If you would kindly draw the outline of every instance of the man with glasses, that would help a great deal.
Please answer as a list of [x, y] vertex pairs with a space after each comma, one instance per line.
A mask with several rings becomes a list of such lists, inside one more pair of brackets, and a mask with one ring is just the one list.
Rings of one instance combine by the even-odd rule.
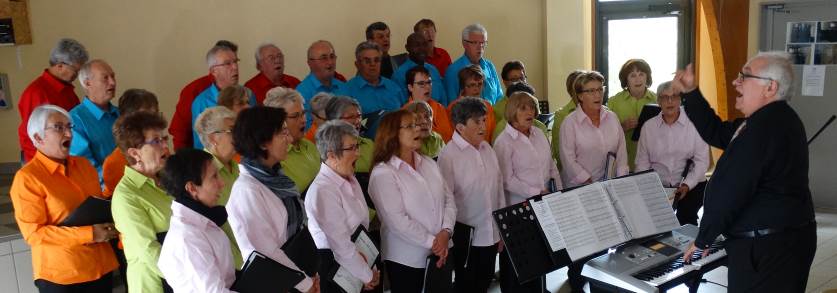
[[116, 81], [114, 71], [104, 60], [92, 60], [81, 67], [79, 74], [79, 81], [86, 94], [81, 104], [76, 106], [69, 112], [73, 122], [76, 126], [73, 130], [73, 138], [70, 149], [70, 154], [74, 156], [86, 157], [97, 170], [100, 184], [104, 183], [102, 177], [102, 169], [104, 161], [107, 157], [117, 146], [113, 136], [112, 127], [119, 116], [119, 110], [109, 102], [115, 97]]
[[722, 234], [726, 236], [725, 247], [728, 258], [729, 292], [805, 292], [809, 273], [817, 247], [816, 225], [811, 194], [808, 182], [809, 158], [805, 128], [798, 115], [787, 102], [793, 94], [791, 89], [794, 82], [792, 61], [786, 52], [762, 52], [748, 61], [732, 84], [741, 96], [735, 97], [735, 107], [745, 117], [723, 122], [698, 90], [691, 64], [685, 71], [678, 72], [674, 79], [675, 88], [683, 92], [685, 111], [701, 136], [708, 144], [724, 150], [706, 187], [704, 195], [704, 211], [698, 236], [685, 255], [689, 256], [700, 248], [706, 256], [708, 247]]
[[245, 83], [245, 87], [252, 90], [259, 104], [262, 104], [267, 92], [271, 89], [277, 87], [284, 87], [294, 89], [301, 82], [298, 78], [284, 73], [285, 65], [283, 52], [275, 45], [271, 43], [266, 43], [261, 45], [257, 48], [255, 53], [256, 67], [259, 72], [253, 77]]
[[[408, 36], [405, 48], [408, 53], [408, 60], [399, 66], [392, 79], [398, 86], [406, 86], [406, 73], [412, 68], [420, 65], [424, 67], [430, 72], [430, 76], [433, 81], [437, 82], [442, 80], [441, 76], [436, 67], [431, 64], [426, 62], [427, 54], [431, 47], [424, 35], [420, 33], [413, 33]], [[443, 105], [447, 106], [450, 101], [447, 96], [444, 87], [440, 86], [433, 86], [431, 93], [432, 98]], [[452, 98], [456, 98], [455, 93]]]
[[37, 107], [44, 104], [50, 104], [58, 106], [68, 111], [79, 104], [79, 99], [75, 92], [72, 83], [77, 77], [81, 66], [88, 61], [88, 53], [82, 44], [73, 39], [64, 38], [59, 40], [55, 47], [51, 50], [49, 61], [50, 66], [44, 70], [42, 74], [30, 83], [23, 92], [18, 103], [18, 109], [21, 116], [21, 122], [18, 129], [18, 136], [22, 154], [22, 162], [27, 162], [35, 155], [36, 149], [27, 133], [26, 125], [33, 110]]
[[[239, 60], [236, 53], [228, 47], [216, 45], [207, 52], [206, 56], [206, 60], [210, 75], [213, 75], [214, 83], [202, 91], [195, 99], [192, 103], [191, 108], [192, 126], [200, 114], [205, 110], [211, 107], [217, 106], [217, 99], [220, 91], [229, 86], [238, 84], [239, 72], [238, 68]], [[193, 148], [202, 149], [204, 148], [196, 131], [192, 131]], [[255, 96], [250, 92], [250, 106], [254, 106], [257, 104]]]
[[493, 105], [498, 100], [503, 97], [503, 88], [498, 74], [495, 67], [491, 61], [483, 57], [487, 43], [487, 31], [485, 27], [478, 23], [466, 26], [462, 32], [462, 43], [464, 50], [464, 54], [450, 65], [447, 69], [445, 75], [445, 89], [447, 93], [460, 93], [458, 75], [459, 71], [470, 64], [478, 65], [483, 72], [485, 77], [484, 87], [481, 93], [481, 97], [489, 102]]
[[[380, 68], [381, 75], [387, 78], [391, 78], [394, 71], [396, 70], [400, 63], [403, 63], [403, 58], [400, 60], [396, 60], [396, 57], [389, 55], [391, 33], [389, 28], [384, 22], [375, 22], [367, 26], [365, 33], [366, 39], [368, 42], [372, 42], [378, 45], [382, 54], [381, 59], [381, 70]], [[400, 57], [406, 54], [399, 54]]]
[[[347, 82], [340, 94], [349, 96], [355, 98], [360, 104], [364, 115], [381, 111], [389, 111], [396, 110], [402, 106], [406, 101], [406, 96], [402, 88], [397, 85], [386, 77], [381, 76], [381, 68], [382, 52], [379, 46], [372, 42], [362, 42], [356, 47], [355, 54], [356, 58], [355, 65], [358, 70], [358, 74]], [[375, 132], [377, 128], [377, 123], [370, 123], [373, 125], [367, 125], [367, 131], [362, 134], [366, 137], [374, 138]]]
[[[311, 44], [307, 51], [307, 63], [310, 69], [310, 72], [295, 89], [302, 95], [305, 100], [305, 109], [310, 111], [310, 101], [313, 96], [320, 92], [335, 93], [344, 86], [345, 79], [338, 79], [336, 73], [336, 63], [337, 57], [333, 45], [328, 41], [320, 40]], [[306, 121], [306, 127], [310, 127], [312, 121], [309, 116]]]
[[430, 19], [422, 19], [414, 25], [413, 30], [414, 32], [423, 34], [430, 44], [430, 48], [428, 52], [427, 62], [435, 66], [439, 71], [443, 77], [445, 77], [446, 69], [452, 62], [449, 53], [443, 48], [436, 47], [436, 37], [437, 31], [434, 22]]

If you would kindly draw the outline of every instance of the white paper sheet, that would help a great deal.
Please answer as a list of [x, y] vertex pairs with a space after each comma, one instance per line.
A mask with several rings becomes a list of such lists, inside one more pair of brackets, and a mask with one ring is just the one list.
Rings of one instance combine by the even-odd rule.
[[354, 242], [359, 252], [365, 256], [369, 267], [372, 267], [376, 258], [377, 258], [379, 254], [379, 250], [375, 246], [374, 242], [369, 237], [366, 233], [360, 233], [357, 238]]
[[558, 195], [554, 206], [550, 206], [556, 221], [570, 257], [573, 261], [628, 240], [607, 194], [601, 183], [596, 183]]
[[550, 207], [551, 203], [557, 204], [556, 196], [561, 193], [554, 193], [542, 197], [540, 201], [531, 200], [529, 201], [537, 218], [541, 228], [544, 232], [551, 250], [555, 252], [565, 248], [565, 246], [557, 222], [555, 221], [554, 214]]
[[825, 75], [826, 65], [803, 65], [803, 75], [801, 84], [802, 88], [801, 94], [804, 96], [823, 96], [824, 88]]
[[361, 292], [364, 284], [360, 279], [356, 278], [347, 270], [341, 265], [334, 277], [333, 281], [339, 286], [347, 293], [357, 293]]

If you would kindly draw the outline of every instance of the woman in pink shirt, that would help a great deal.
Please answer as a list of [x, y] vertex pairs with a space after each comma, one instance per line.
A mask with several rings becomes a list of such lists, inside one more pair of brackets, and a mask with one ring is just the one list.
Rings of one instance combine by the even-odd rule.
[[456, 209], [452, 193], [447, 186], [437, 165], [433, 160], [416, 152], [421, 146], [419, 130], [414, 114], [403, 110], [398, 110], [383, 117], [376, 135], [373, 159], [373, 168], [370, 176], [369, 193], [376, 207], [382, 223], [382, 252], [393, 293], [410, 292], [421, 292], [427, 257], [433, 253], [440, 258], [434, 265], [441, 267], [447, 259], [450, 239], [456, 218]]

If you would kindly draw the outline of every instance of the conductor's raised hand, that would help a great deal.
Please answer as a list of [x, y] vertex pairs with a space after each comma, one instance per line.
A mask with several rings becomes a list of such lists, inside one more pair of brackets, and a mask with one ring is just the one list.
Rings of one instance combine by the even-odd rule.
[[686, 93], [693, 91], [697, 88], [695, 81], [695, 76], [694, 71], [693, 64], [689, 64], [684, 70], [678, 70], [675, 75], [674, 79], [672, 81], [672, 86], [675, 92]]

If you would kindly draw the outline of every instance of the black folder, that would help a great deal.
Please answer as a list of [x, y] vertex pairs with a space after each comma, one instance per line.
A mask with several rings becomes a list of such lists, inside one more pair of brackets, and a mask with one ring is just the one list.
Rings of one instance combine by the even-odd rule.
[[72, 211], [68, 217], [62, 221], [59, 225], [73, 227], [84, 226], [88, 226], [96, 224], [109, 223], [113, 223], [113, 220], [111, 212], [111, 201], [109, 200], [92, 196], [88, 196], [76, 209]]
[[438, 268], [436, 264], [440, 258], [434, 254], [427, 257], [423, 285], [423, 293], [439, 293], [443, 292], [446, 293], [451, 291], [452, 287], [453, 259], [448, 259], [442, 267]]
[[454, 247], [457, 247], [457, 250], [459, 250], [461, 246], [466, 251], [465, 263], [464, 267], [467, 267], [470, 255], [472, 243], [473, 242], [475, 227], [459, 222], [455, 222], [454, 231], [452, 239]]
[[661, 107], [656, 104], [647, 104], [643, 106], [643, 107], [638, 118], [638, 123], [631, 138], [634, 142], [639, 140], [642, 127], [645, 122], [658, 115], [661, 111]]
[[292, 262], [293, 261], [295, 265], [304, 271], [306, 275], [313, 277], [317, 272], [317, 270], [320, 266], [320, 262], [316, 246], [310, 233], [307, 227], [303, 227], [289, 239], [285, 243], [281, 248]]
[[[356, 229], [351, 236], [351, 240], [352, 242], [356, 242], [358, 238], [362, 234], [367, 235], [365, 236], [371, 240], [372, 240], [371, 236], [367, 230], [363, 225], [359, 225]], [[370, 266], [371, 268], [373, 266], [380, 261], [381, 256], [379, 247], [375, 246], [375, 247], [378, 251], [378, 255], [376, 256], [374, 260], [367, 260], [367, 263], [371, 265]], [[368, 257], [370, 256], [365, 256]]]
[[256, 292], [287, 292], [306, 277], [303, 273], [292, 269], [267, 257], [256, 251], [253, 251], [248, 258], [244, 265], [240, 274], [230, 289], [241, 293]]

